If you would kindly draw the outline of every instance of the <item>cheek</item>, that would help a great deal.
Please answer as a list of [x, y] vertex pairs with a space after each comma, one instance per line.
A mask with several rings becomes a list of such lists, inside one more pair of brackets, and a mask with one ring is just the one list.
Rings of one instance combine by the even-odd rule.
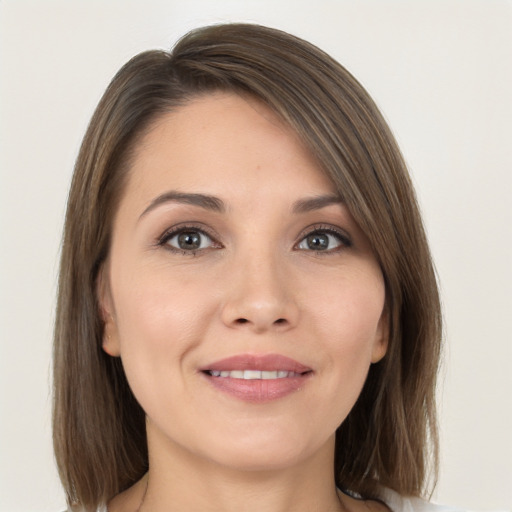
[[324, 286], [311, 301], [315, 311], [315, 315], [319, 321], [318, 328], [322, 330], [326, 338], [331, 340], [333, 348], [338, 347], [341, 351], [345, 347], [357, 353], [366, 347], [370, 347], [379, 336], [380, 330], [380, 323], [384, 308], [385, 292], [383, 280], [378, 272], [369, 272], [363, 276], [356, 276], [349, 278], [326, 281]]
[[327, 372], [331, 377], [330, 381], [331, 391], [335, 393], [342, 387], [349, 391], [350, 400], [355, 400], [363, 385], [371, 363], [375, 347], [383, 342], [383, 330], [381, 324], [385, 298], [384, 285], [378, 273], [373, 278], [370, 272], [371, 279], [359, 279], [352, 282], [346, 281], [340, 285], [332, 286], [327, 292], [316, 298], [316, 314], [314, 319], [313, 332], [318, 334], [318, 340], [323, 344], [324, 352], [327, 356], [327, 365], [333, 371]]
[[216, 311], [215, 298], [205, 290], [203, 283], [175, 275], [166, 277], [165, 272], [153, 269], [140, 270], [130, 278], [126, 278], [120, 273], [112, 279], [115, 300], [116, 318], [122, 361], [130, 384], [136, 396], [148, 389], [158, 390], [163, 382], [169, 382], [171, 386], [179, 384], [178, 376], [184, 371], [182, 363], [187, 354], [200, 344], [205, 335], [209, 320]]
[[212, 295], [208, 292], [204, 282], [200, 280], [189, 278], [188, 273], [173, 272], [171, 276], [162, 269], [147, 268], [138, 270], [135, 276], [125, 280], [121, 274], [114, 284], [114, 293], [121, 344], [126, 344], [135, 337], [138, 344], [161, 344], [168, 347], [170, 340], [176, 341], [180, 338], [187, 338], [195, 336], [201, 328], [201, 318], [210, 313], [214, 308]]

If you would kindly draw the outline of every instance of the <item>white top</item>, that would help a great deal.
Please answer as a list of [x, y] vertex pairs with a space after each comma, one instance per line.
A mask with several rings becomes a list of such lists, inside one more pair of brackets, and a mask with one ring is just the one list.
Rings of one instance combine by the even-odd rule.
[[451, 506], [445, 506], [433, 504], [416, 497], [405, 497], [389, 489], [385, 489], [382, 493], [381, 498], [384, 503], [390, 508], [392, 512], [470, 512], [459, 508]]

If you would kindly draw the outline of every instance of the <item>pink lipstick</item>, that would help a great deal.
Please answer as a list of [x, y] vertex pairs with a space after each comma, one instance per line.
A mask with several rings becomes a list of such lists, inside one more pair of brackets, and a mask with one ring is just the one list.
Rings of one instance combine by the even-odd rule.
[[256, 355], [248, 354], [243, 354], [216, 361], [200, 370], [212, 386], [239, 399], [254, 403], [263, 403], [283, 397], [293, 392], [300, 390], [313, 372], [312, 369], [288, 357], [277, 354]]

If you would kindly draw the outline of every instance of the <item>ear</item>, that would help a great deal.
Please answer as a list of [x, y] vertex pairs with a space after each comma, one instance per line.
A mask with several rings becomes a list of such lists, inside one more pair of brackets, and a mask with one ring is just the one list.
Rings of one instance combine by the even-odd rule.
[[103, 323], [102, 346], [103, 350], [108, 354], [114, 357], [120, 356], [120, 348], [118, 331], [116, 323], [110, 285], [108, 277], [108, 271], [106, 268], [106, 263], [104, 263], [99, 272], [97, 282], [97, 291], [100, 314]]
[[385, 306], [380, 318], [377, 328], [374, 342], [372, 352], [371, 362], [376, 363], [380, 361], [385, 355], [387, 351], [389, 339], [389, 323], [388, 310], [387, 306]]

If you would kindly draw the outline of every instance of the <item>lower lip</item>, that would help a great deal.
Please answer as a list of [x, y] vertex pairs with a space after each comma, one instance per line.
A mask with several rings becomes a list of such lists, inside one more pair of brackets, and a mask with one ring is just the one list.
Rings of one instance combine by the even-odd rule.
[[290, 377], [275, 379], [258, 379], [250, 380], [226, 377], [214, 377], [208, 374], [203, 374], [211, 384], [212, 386], [221, 391], [244, 401], [254, 403], [264, 403], [279, 399], [301, 390], [310, 376], [310, 372], [298, 377]]

